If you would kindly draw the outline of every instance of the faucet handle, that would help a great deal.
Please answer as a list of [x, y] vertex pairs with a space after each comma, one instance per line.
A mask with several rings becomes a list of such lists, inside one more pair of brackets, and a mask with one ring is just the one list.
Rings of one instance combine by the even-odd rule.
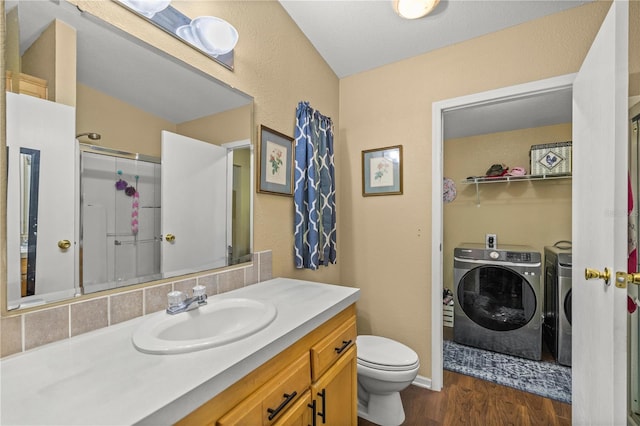
[[181, 291], [179, 291], [175, 290], [177, 291], [172, 291], [167, 294], [168, 304], [169, 308], [178, 306], [182, 304], [186, 298], [186, 294]]
[[196, 297], [200, 299], [206, 299], [207, 297], [206, 292], [205, 294], [206, 288], [206, 287], [202, 285], [197, 285], [193, 287], [193, 297]]

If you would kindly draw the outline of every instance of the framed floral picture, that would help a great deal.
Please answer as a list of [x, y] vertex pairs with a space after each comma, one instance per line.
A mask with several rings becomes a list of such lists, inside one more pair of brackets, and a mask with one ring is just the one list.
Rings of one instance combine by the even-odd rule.
[[387, 147], [362, 151], [362, 188], [363, 196], [398, 195], [403, 193], [402, 145]]
[[259, 141], [260, 141], [258, 169], [259, 182], [258, 183], [258, 192], [286, 196], [293, 196], [293, 179], [294, 139], [281, 133], [262, 125], [261, 124]]

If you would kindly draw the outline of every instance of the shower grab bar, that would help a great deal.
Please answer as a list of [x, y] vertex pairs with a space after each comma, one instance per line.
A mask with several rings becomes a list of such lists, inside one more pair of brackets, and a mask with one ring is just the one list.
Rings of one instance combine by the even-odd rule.
[[135, 244], [143, 243], [156, 242], [161, 242], [161, 238], [151, 238], [153, 239], [138, 240], [124, 241], [116, 240], [114, 241], [114, 245], [118, 246], [120, 245]]

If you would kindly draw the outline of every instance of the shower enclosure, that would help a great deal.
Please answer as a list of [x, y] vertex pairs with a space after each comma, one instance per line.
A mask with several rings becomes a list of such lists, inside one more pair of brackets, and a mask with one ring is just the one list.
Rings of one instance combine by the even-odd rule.
[[161, 168], [159, 159], [87, 145], [80, 145], [80, 201], [81, 221], [80, 282], [85, 292], [93, 292], [160, 278], [161, 266]]

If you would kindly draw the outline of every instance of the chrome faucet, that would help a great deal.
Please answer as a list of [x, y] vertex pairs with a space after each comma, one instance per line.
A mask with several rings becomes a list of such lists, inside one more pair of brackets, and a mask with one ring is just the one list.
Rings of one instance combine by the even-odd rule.
[[206, 288], [201, 285], [196, 285], [193, 289], [193, 296], [188, 299], [183, 291], [172, 291], [168, 293], [168, 306], [166, 310], [167, 313], [173, 315], [195, 309], [202, 305], [207, 305], [207, 296], [205, 292]]

